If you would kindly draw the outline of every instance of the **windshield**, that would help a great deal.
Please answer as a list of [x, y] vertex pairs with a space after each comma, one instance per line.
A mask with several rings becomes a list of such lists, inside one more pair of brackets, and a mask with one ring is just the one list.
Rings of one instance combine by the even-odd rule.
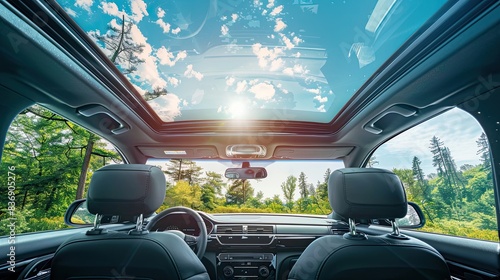
[[343, 162], [339, 160], [327, 161], [310, 160], [268, 161], [250, 161], [250, 165], [256, 167], [265, 167], [267, 171], [267, 178], [252, 180], [225, 179], [224, 172], [228, 167], [241, 167], [241, 162], [225, 160], [220, 161], [176, 159], [171, 160], [159, 159], [150, 159], [147, 163], [161, 168], [167, 177], [167, 190], [165, 202], [160, 210], [179, 205], [211, 213], [293, 213], [326, 215], [332, 211], [328, 201], [327, 184], [328, 175], [335, 170], [344, 167]]
[[64, 9], [129, 80], [141, 96], [146, 100], [162, 121], [217, 120], [243, 119], [252, 120], [288, 120], [326, 123], [331, 121], [364, 83], [413, 35], [426, 24], [445, 2], [441, 0], [425, 1], [369, 0], [364, 1], [276, 0], [209, 0], [185, 0], [155, 1], [133, 0], [101, 1], [83, 0], [58, 0]]

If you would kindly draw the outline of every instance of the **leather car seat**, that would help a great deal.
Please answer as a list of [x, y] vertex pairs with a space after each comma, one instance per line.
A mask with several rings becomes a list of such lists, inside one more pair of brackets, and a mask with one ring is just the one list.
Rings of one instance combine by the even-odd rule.
[[[96, 215], [96, 221], [94, 229], [77, 234], [65, 242], [58, 248], [52, 261], [51, 279], [142, 279], [205, 280], [210, 279], [205, 268], [197, 256], [181, 238], [173, 233], [163, 232], [148, 232], [143, 229], [143, 216], [152, 214], [163, 203], [165, 196], [166, 182], [164, 173], [158, 167], [139, 164], [107, 165], [94, 173], [88, 190], [87, 203], [89, 212]], [[127, 232], [107, 231], [99, 227], [99, 220], [102, 215], [138, 216], [136, 228]]]
[[[311, 243], [301, 255], [290, 272], [288, 279], [292, 280], [363, 279], [451, 279], [449, 270], [445, 261], [439, 252], [424, 242], [400, 233], [395, 219], [405, 217], [407, 210], [407, 200], [403, 186], [399, 178], [391, 171], [373, 168], [346, 168], [334, 171], [329, 177], [328, 186], [328, 195], [330, 204], [335, 213], [349, 220], [349, 232], [343, 235], [331, 235], [322, 237]], [[361, 233], [357, 230], [355, 221], [363, 219], [389, 219], [392, 224], [392, 233], [374, 236]]]

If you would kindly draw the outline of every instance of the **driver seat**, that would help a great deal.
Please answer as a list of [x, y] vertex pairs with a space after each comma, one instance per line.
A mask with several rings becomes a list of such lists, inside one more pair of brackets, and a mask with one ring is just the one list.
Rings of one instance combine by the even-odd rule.
[[[197, 256], [181, 238], [173, 233], [163, 232], [148, 232], [143, 230], [142, 219], [143, 215], [149, 215], [156, 211], [165, 199], [166, 183], [165, 176], [161, 170], [154, 166], [138, 164], [124, 164], [122, 165], [108, 165], [96, 171], [92, 177], [88, 192], [87, 203], [89, 212], [96, 215], [96, 221], [93, 229], [75, 235], [61, 245], [57, 250], [52, 261], [51, 279], [93, 279], [141, 279], [210, 280], [209, 276], [205, 268]], [[136, 229], [127, 232], [107, 231], [99, 227], [99, 219], [103, 215], [138, 216]]]

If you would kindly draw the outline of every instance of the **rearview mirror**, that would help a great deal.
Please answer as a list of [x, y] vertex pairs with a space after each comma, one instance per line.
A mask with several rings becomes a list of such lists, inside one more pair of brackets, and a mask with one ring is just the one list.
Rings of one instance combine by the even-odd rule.
[[226, 169], [225, 173], [225, 177], [229, 179], [262, 179], [267, 177], [267, 172], [265, 168], [261, 167], [247, 167], [245, 168], [230, 168]]

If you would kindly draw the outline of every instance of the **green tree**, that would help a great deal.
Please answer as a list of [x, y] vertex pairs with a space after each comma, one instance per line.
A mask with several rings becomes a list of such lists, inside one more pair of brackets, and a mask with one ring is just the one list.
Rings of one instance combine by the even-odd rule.
[[491, 159], [489, 145], [488, 140], [484, 132], [480, 135], [480, 136], [478, 140], [476, 142], [478, 146], [479, 150], [477, 151], [477, 155], [480, 155], [480, 157], [484, 170], [485, 170], [490, 173], [489, 174], [491, 178]]
[[204, 208], [208, 210], [213, 210], [216, 206], [216, 195], [218, 194], [220, 195], [223, 184], [222, 175], [212, 171], [206, 172], [206, 176], [203, 181], [201, 199]]
[[137, 71], [137, 65], [145, 61], [138, 56], [143, 52], [144, 45], [135, 43], [131, 33], [133, 26], [133, 22], [126, 22], [124, 15], [119, 23], [120, 27], [118, 28], [109, 23], [108, 28], [108, 32], [102, 35], [94, 33], [92, 36], [94, 37], [104, 45], [103, 47], [111, 52], [110, 61], [122, 68], [124, 74], [128, 74]]
[[297, 179], [295, 176], [291, 175], [287, 177], [286, 181], [281, 184], [281, 188], [283, 192], [287, 206], [291, 209], [293, 205], [294, 198], [295, 192], [297, 185]]
[[201, 180], [202, 168], [195, 163], [191, 160], [185, 159], [171, 159], [167, 165], [167, 170], [164, 172], [175, 182], [182, 180], [187, 181], [191, 185], [198, 184]]
[[200, 209], [201, 205], [201, 199], [202, 191], [200, 187], [195, 185], [195, 186], [190, 185], [187, 181], [182, 180], [175, 183], [177, 184], [167, 189], [166, 193], [165, 204], [169, 207], [178, 206], [182, 206], [189, 207], [195, 209]]
[[249, 180], [245, 180], [237, 179], [232, 182], [228, 189], [228, 190], [226, 194], [226, 200], [227, 204], [232, 204], [241, 205], [245, 203], [249, 198], [253, 197], [254, 191], [253, 187], [252, 187], [248, 181]]
[[306, 180], [307, 180], [307, 178], [304, 172], [301, 172], [298, 179], [298, 185], [300, 193], [301, 198], [302, 198], [306, 199], [309, 194], [309, 187]]
[[[89, 176], [81, 176], [82, 169], [88, 171], [89, 175], [106, 163], [108, 159], [119, 160], [118, 154], [105, 148], [106, 144], [97, 137], [68, 121], [38, 106], [34, 106], [21, 113], [12, 123], [7, 135], [2, 158], [1, 168], [3, 173], [10, 166], [15, 167], [16, 181], [16, 202], [18, 211], [26, 214], [26, 226], [19, 226], [19, 234], [24, 230], [53, 229], [66, 227], [61, 216], [79, 191], [79, 198], [85, 193], [84, 185], [88, 185]], [[0, 193], [7, 184], [3, 175], [0, 179]], [[89, 136], [95, 137], [90, 154], [88, 148]], [[6, 213], [2, 206], [0, 213], [0, 219], [4, 218]], [[5, 197], [0, 198], [1, 205], [6, 205]], [[87, 167], [82, 167], [88, 159]], [[81, 188], [76, 188], [80, 181]]]
[[331, 169], [330, 168], [326, 168], [328, 169], [326, 170], [323, 178], [323, 182], [319, 182], [318, 180], [317, 187], [317, 191], [321, 199], [328, 199], [328, 180], [331, 173]]

